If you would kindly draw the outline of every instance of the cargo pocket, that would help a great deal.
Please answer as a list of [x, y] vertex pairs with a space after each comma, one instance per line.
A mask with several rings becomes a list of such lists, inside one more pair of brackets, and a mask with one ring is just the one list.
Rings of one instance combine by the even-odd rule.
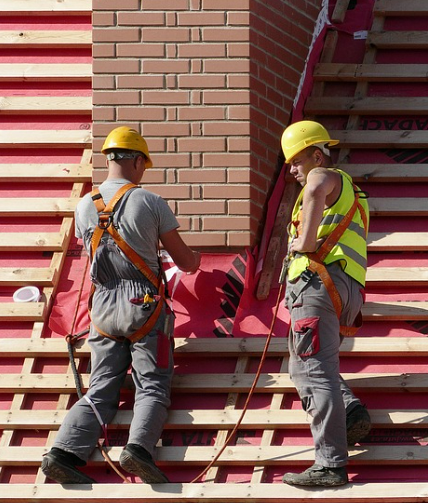
[[298, 356], [303, 357], [313, 356], [318, 352], [320, 347], [319, 334], [319, 330], [318, 326], [320, 317], [310, 317], [296, 320], [293, 331], [293, 343], [295, 352]]

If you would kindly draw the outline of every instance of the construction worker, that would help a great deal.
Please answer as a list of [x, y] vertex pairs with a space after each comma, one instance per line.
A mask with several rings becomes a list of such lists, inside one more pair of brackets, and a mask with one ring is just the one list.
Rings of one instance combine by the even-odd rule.
[[369, 214], [366, 196], [353, 183], [349, 175], [333, 167], [328, 147], [340, 143], [330, 138], [326, 129], [317, 122], [304, 120], [286, 127], [281, 140], [282, 148], [291, 173], [303, 188], [295, 204], [289, 226], [289, 240], [287, 281], [285, 301], [291, 316], [289, 338], [289, 372], [298, 392], [303, 408], [312, 418], [311, 430], [315, 446], [315, 464], [301, 473], [285, 473], [283, 483], [301, 486], [334, 486], [347, 484], [347, 446], [355, 444], [367, 435], [371, 427], [369, 412], [354, 395], [339, 374], [339, 347], [344, 335], [355, 333], [362, 305], [367, 263], [366, 254], [366, 243]]
[[146, 141], [137, 131], [128, 127], [118, 127], [109, 133], [101, 150], [107, 157], [108, 177], [97, 189], [83, 197], [76, 210], [76, 236], [81, 239], [91, 258], [90, 275], [93, 287], [90, 304], [91, 324], [89, 338], [91, 353], [91, 373], [89, 391], [70, 410], [61, 426], [53, 447], [42, 461], [42, 471], [49, 478], [63, 484], [93, 483], [93, 479], [77, 468], [86, 464], [99, 439], [100, 434], [115, 416], [119, 402], [120, 390], [130, 366], [135, 387], [135, 401], [128, 441], [120, 456], [120, 464], [127, 472], [138, 475], [144, 483], [161, 483], [169, 481], [153, 461], [154, 448], [161, 435], [170, 402], [170, 392], [173, 370], [172, 341], [173, 316], [166, 301], [161, 276], [158, 249], [159, 239], [180, 270], [190, 273], [196, 272], [200, 264], [200, 255], [185, 244], [177, 231], [179, 225], [170, 208], [162, 198], [138, 186], [146, 169], [153, 166]]

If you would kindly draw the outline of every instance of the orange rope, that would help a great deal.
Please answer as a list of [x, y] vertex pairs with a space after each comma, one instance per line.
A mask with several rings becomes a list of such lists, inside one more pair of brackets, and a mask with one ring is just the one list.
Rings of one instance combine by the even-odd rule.
[[191, 481], [191, 484], [199, 480], [217, 461], [226, 448], [242, 422], [248, 407], [249, 402], [253, 394], [261, 373], [264, 362], [266, 358], [267, 352], [272, 336], [275, 323], [277, 316], [281, 296], [283, 288], [283, 283], [281, 283], [278, 294], [274, 313], [272, 319], [270, 328], [262, 355], [260, 361], [254, 380], [249, 392], [240, 416], [237, 422], [220, 450], [214, 458], [208, 465], [196, 478]]

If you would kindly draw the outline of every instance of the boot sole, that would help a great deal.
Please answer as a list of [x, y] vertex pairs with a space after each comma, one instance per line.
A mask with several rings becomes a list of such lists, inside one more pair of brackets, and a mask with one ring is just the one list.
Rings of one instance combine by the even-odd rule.
[[136, 457], [126, 451], [122, 451], [119, 462], [121, 467], [128, 472], [138, 476], [145, 483], [149, 484], [168, 483], [169, 481], [167, 477], [153, 464]]
[[300, 480], [302, 481], [294, 480], [287, 480], [283, 478], [283, 482], [290, 485], [303, 486], [316, 486], [331, 487], [344, 485], [348, 483], [348, 480], [343, 480], [339, 481], [330, 479], [318, 480], [310, 479], [312, 480]]
[[364, 439], [369, 433], [371, 429], [371, 423], [366, 420], [362, 419], [354, 424], [350, 428], [347, 433], [347, 442], [348, 446], [353, 446], [357, 443]]
[[45, 476], [54, 481], [61, 484], [92, 484], [97, 482], [78, 470], [70, 467], [61, 463], [56, 460], [52, 459], [47, 455], [42, 459], [41, 469]]

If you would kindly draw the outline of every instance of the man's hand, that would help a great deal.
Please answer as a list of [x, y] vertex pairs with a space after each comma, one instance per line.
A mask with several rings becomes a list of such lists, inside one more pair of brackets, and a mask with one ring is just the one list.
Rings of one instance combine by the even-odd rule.
[[290, 246], [290, 253], [294, 254], [295, 253], [308, 253], [317, 251], [322, 244], [324, 242], [325, 238], [318, 239], [311, 243], [306, 243], [302, 237], [298, 237], [293, 240]]

